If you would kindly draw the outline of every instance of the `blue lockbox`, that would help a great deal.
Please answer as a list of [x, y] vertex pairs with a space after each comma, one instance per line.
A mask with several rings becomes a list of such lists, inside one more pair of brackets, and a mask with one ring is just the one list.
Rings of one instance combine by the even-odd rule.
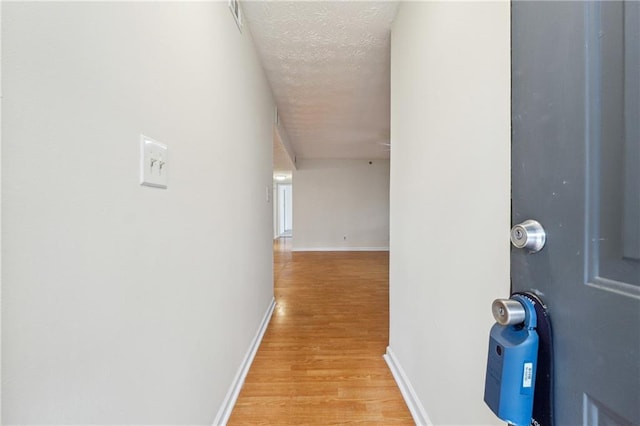
[[524, 321], [513, 324], [494, 324], [490, 332], [486, 375], [485, 382], [484, 400], [491, 410], [502, 420], [516, 426], [530, 426], [532, 417], [539, 338], [536, 329], [536, 314], [533, 301], [523, 295], [516, 295], [510, 299], [519, 302], [524, 309]]

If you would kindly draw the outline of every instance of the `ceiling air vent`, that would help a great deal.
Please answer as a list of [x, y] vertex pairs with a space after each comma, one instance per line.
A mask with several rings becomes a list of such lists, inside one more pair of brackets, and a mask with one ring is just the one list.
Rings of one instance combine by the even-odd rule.
[[243, 21], [243, 17], [242, 12], [240, 6], [240, 1], [238, 0], [229, 0], [229, 7], [238, 27], [241, 33], [242, 31]]

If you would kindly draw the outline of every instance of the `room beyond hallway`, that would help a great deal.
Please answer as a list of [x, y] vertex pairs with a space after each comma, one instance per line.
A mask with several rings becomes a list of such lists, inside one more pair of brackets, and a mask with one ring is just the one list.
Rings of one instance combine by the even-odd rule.
[[384, 424], [413, 424], [412, 417], [382, 356], [388, 343], [388, 252], [291, 252], [291, 239], [283, 238], [274, 241], [274, 274], [276, 307], [228, 424], [333, 424], [351, 422], [362, 422]]

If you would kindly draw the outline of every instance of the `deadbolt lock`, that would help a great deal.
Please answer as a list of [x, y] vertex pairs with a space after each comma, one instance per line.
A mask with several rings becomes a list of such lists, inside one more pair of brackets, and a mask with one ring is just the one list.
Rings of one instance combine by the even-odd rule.
[[544, 247], [546, 240], [546, 232], [540, 223], [534, 220], [527, 220], [514, 226], [511, 230], [511, 242], [514, 247], [528, 250], [529, 252], [534, 253], [539, 251]]

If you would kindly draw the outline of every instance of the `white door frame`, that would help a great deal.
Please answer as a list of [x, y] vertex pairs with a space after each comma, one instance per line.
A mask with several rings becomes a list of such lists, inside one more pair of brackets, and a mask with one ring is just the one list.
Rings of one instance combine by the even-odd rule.
[[[277, 217], [277, 235], [282, 236], [287, 231], [289, 231], [286, 226], [289, 221], [292, 225], [292, 183], [277, 183], [277, 207], [276, 211]], [[289, 190], [289, 196], [285, 195], [287, 187]], [[286, 205], [287, 201], [289, 201], [289, 205]]]

